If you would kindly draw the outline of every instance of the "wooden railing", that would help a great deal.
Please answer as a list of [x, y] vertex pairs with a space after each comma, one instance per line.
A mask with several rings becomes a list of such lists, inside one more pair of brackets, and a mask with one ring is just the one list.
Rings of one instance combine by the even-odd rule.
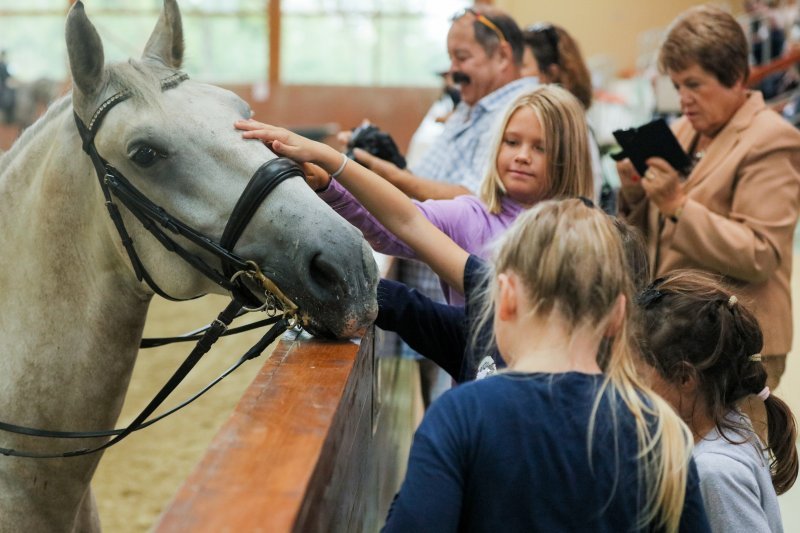
[[157, 532], [238, 532], [242, 531], [285, 532], [374, 532], [379, 529], [403, 477], [411, 438], [420, 411], [416, 361], [378, 355], [374, 329], [359, 343], [322, 341], [288, 332], [279, 343], [200, 462], [153, 529]]
[[372, 333], [358, 344], [283, 338], [210, 447], [206, 455], [182, 487], [154, 530], [160, 532], [287, 531], [377, 531], [403, 475], [415, 419], [413, 361], [376, 357]]

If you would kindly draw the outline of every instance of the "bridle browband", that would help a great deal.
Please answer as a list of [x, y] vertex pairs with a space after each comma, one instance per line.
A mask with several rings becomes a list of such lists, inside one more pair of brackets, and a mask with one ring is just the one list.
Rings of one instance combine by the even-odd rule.
[[[246, 361], [256, 357], [284, 331], [305, 324], [297, 306], [260, 269], [257, 262], [240, 257], [233, 252], [236, 243], [265, 198], [282, 182], [292, 177], [304, 177], [301, 168], [291, 160], [281, 157], [268, 161], [255, 172], [233, 209], [219, 243], [184, 223], [150, 200], [98, 153], [94, 140], [104, 117], [115, 105], [132, 97], [132, 91], [120, 91], [104, 101], [90, 119], [88, 126], [73, 112], [83, 149], [89, 155], [96, 172], [109, 214], [119, 234], [138, 280], [143, 281], [157, 294], [169, 300], [180, 300], [170, 296], [158, 286], [140, 260], [114, 199], [118, 199], [167, 250], [175, 253], [197, 270], [232, 294], [232, 300], [213, 322], [196, 334], [178, 338], [158, 339], [148, 346], [143, 338], [142, 348], [187, 340], [198, 340], [191, 353], [152, 400], [126, 428], [84, 432], [46, 430], [0, 422], [0, 430], [36, 437], [64, 438], [114, 437], [100, 446], [57, 453], [42, 453], [22, 451], [0, 447], [0, 454], [28, 458], [56, 458], [82, 456], [108, 448], [133, 432], [148, 426], [191, 403]], [[270, 317], [257, 325], [273, 324], [264, 336], [233, 365], [200, 391], [176, 407], [152, 419], [147, 419], [163, 402], [219, 337], [225, 335], [230, 322], [243, 311], [265, 310]], [[184, 238], [220, 259], [222, 272], [174, 241], [164, 230]], [[161, 81], [161, 91], [169, 90], [189, 78], [185, 73], [176, 72]], [[253, 293], [247, 282], [260, 287], [263, 291], [265, 302]], [[252, 329], [255, 324], [235, 329]]]

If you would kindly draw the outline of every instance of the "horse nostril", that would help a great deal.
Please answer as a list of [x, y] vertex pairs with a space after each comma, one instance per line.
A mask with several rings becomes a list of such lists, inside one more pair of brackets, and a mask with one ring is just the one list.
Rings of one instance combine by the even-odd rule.
[[322, 253], [316, 253], [311, 259], [309, 271], [312, 281], [327, 292], [335, 292], [335, 288], [339, 285], [339, 282], [342, 277], [342, 273], [338, 270], [337, 266], [324, 257]]

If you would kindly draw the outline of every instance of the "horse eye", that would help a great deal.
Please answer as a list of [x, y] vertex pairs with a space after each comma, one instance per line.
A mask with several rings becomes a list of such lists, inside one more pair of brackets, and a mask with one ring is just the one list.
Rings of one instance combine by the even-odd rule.
[[148, 146], [143, 146], [138, 148], [131, 158], [137, 165], [144, 167], [148, 167], [154, 164], [157, 160], [157, 158], [166, 158], [165, 155], [160, 153], [153, 148]]

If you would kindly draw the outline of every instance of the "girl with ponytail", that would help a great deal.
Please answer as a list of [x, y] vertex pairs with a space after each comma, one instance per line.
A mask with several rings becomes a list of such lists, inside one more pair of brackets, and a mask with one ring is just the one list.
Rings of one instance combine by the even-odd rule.
[[[655, 389], [667, 399], [692, 430], [696, 444], [693, 453], [699, 472], [701, 489], [712, 531], [783, 531], [776, 494], [783, 494], [793, 485], [798, 473], [798, 456], [795, 444], [797, 434], [795, 420], [787, 405], [767, 388], [767, 375], [760, 352], [763, 344], [762, 332], [754, 315], [713, 275], [698, 271], [678, 270], [655, 282], [639, 296], [644, 335], [640, 343], [643, 356], [654, 369], [652, 382]], [[756, 433], [749, 418], [740, 408], [743, 402], [752, 401], [764, 402], [767, 418], [767, 441], [765, 447]]]
[[[509, 368], [490, 377], [461, 385], [445, 393], [429, 408], [415, 436], [404, 483], [390, 511], [385, 531], [708, 531], [691, 456], [691, 434], [669, 405], [649, 388], [638, 375], [628, 319], [632, 292], [625, 249], [612, 219], [583, 199], [542, 202], [522, 214], [498, 242], [489, 279], [491, 302], [485, 306], [484, 321], [493, 325], [494, 342]], [[462, 254], [444, 239], [431, 235], [440, 253]]]

